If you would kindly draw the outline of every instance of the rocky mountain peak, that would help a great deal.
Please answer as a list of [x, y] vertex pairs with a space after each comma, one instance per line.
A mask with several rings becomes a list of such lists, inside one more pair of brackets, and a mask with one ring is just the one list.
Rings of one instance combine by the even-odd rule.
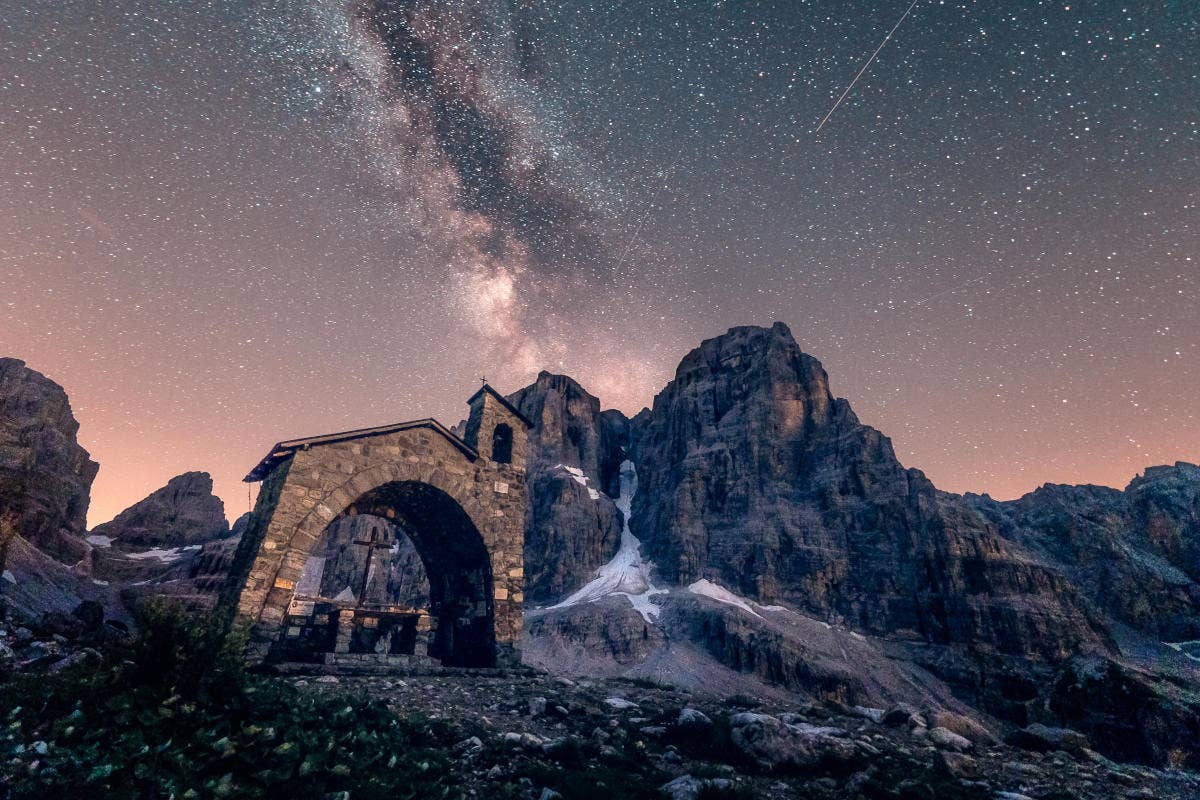
[[14, 358], [0, 358], [0, 517], [11, 521], [19, 534], [40, 550], [64, 562], [74, 563], [87, 551], [83, 541], [91, 485], [100, 467], [76, 440], [79, 428], [66, 393], [60, 385]]
[[542, 371], [533, 383], [506, 398], [534, 423], [529, 442], [529, 459], [551, 466], [562, 464], [580, 469], [599, 489], [615, 491], [625, 430], [627, 422], [619, 411], [601, 412], [600, 400], [588, 392], [572, 377]]
[[[770, 327], [746, 326], [731, 328], [726, 334], [706, 340], [681, 360], [674, 379], [655, 399], [650, 416], [676, 418], [676, 424], [688, 427], [687, 438], [734, 441], [778, 441], [831, 425], [860, 426], [848, 403], [832, 397], [828, 377], [819, 360], [802, 351], [786, 325], [777, 322]], [[889, 441], [875, 433], [888, 458], [894, 460]], [[755, 435], [744, 437], [740, 432], [748, 424]]]
[[125, 545], [138, 545], [179, 547], [200, 544], [227, 536], [229, 532], [223, 502], [213, 494], [213, 480], [207, 472], [193, 471], [177, 476], [143, 500], [124, 510], [111, 521], [98, 526], [92, 530], [92, 536], [103, 536]]
[[741, 327], [706, 342], [683, 358], [675, 378], [655, 399], [651, 413], [636, 418], [631, 436], [640, 489], [633, 502], [632, 529], [665, 580], [681, 585], [705, 578], [763, 603], [781, 601], [835, 623], [936, 642], [985, 642], [1001, 651], [1059, 658], [1081, 646], [1098, 646], [1104, 635], [1094, 629], [1063, 579], [1013, 553], [981, 516], [958, 497], [938, 492], [920, 472], [902, 468], [887, 437], [860, 423], [847, 402], [833, 398], [821, 363], [801, 350], [785, 325]]

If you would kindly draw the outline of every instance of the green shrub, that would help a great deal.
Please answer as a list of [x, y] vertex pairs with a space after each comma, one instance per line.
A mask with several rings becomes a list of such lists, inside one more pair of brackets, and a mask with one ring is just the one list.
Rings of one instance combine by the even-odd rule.
[[216, 688], [222, 692], [235, 691], [245, 680], [243, 656], [245, 637], [242, 631], [229, 632], [225, 629], [221, 614], [195, 615], [176, 603], [157, 599], [142, 605], [136, 613], [138, 635], [130, 649], [125, 676], [135, 685], [157, 689], [168, 689], [190, 699], [206, 688]]
[[285, 683], [246, 675], [241, 669], [240, 642], [213, 628], [213, 622], [160, 606], [142, 616], [139, 637], [124, 660], [114, 660], [99, 669], [79, 667], [54, 675], [15, 675], [0, 684], [0, 798], [85, 797], [126, 798], [241, 798], [257, 797], [320, 798], [348, 791], [353, 800], [458, 797], [457, 776], [444, 751], [455, 732], [417, 719], [401, 719], [379, 702], [322, 693], [304, 693]]

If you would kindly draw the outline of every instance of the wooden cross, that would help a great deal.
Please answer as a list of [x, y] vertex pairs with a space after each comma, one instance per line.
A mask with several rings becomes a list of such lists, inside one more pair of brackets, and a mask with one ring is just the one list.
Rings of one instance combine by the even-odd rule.
[[373, 526], [371, 530], [371, 536], [369, 540], [355, 540], [352, 544], [359, 545], [363, 545], [367, 547], [366, 563], [365, 562], [362, 583], [362, 587], [355, 607], [362, 607], [367, 594], [368, 582], [370, 575], [370, 569], [374, 551], [378, 549], [391, 549], [391, 544], [379, 540], [378, 536], [379, 532], [379, 528]]

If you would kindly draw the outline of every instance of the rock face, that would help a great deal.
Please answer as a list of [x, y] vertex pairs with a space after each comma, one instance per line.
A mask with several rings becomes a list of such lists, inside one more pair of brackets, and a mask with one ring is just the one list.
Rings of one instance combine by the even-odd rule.
[[535, 602], [558, 599], [584, 584], [596, 569], [611, 558], [619, 546], [623, 519], [611, 498], [617, 495], [618, 477], [629, 423], [619, 411], [600, 411], [600, 401], [569, 377], [541, 372], [535, 383], [509, 396], [508, 400], [534, 423], [528, 440], [527, 463], [528, 502], [526, 511], [525, 544], [526, 597]]
[[172, 478], [167, 484], [141, 501], [121, 512], [110, 522], [96, 526], [90, 533], [94, 536], [105, 536], [125, 546], [156, 546], [179, 547], [204, 543], [227, 536], [230, 531], [222, 501], [213, 494], [213, 480], [207, 472], [188, 472]]
[[847, 402], [833, 397], [820, 362], [801, 351], [784, 324], [770, 328], [742, 327], [704, 343], [684, 358], [673, 381], [654, 399], [653, 409], [632, 421], [632, 448], [641, 486], [633, 503], [632, 528], [666, 580], [679, 584], [710, 577], [734, 591], [765, 602], [782, 601], [813, 616], [878, 634], [945, 645], [966, 644], [983, 651], [1056, 661], [1081, 651], [1106, 649], [1107, 636], [1102, 624], [1088, 616], [1079, 597], [1063, 577], [1014, 551], [975, 509], [958, 497], [937, 491], [921, 472], [901, 467], [886, 436], [860, 423]]
[[1065, 573], [1090, 601], [1116, 619], [1157, 640], [1176, 642], [1200, 638], [1200, 466], [1180, 462], [1173, 466], [1152, 467], [1121, 491], [1105, 487], [1046, 485], [1018, 499], [1000, 503], [986, 496], [968, 495], [968, 500], [995, 524], [1005, 537], [1020, 544], [1044, 562]]
[[599, 399], [589, 393], [572, 378], [542, 371], [535, 382], [506, 398], [534, 425], [529, 438], [529, 454], [547, 462], [562, 463], [579, 468], [595, 482], [595, 488], [611, 496], [616, 494], [628, 420], [617, 410], [601, 412]]
[[798, 700], [886, 706], [901, 701], [939, 709], [968, 710], [947, 685], [929, 672], [887, 651], [889, 643], [826, 624], [784, 608], [760, 606], [747, 599], [736, 605], [677, 588], [655, 598], [660, 614], [648, 621], [623, 597], [614, 594], [590, 603], [528, 611], [523, 652], [526, 663], [554, 673], [586, 678], [618, 677], [646, 679], [710, 693], [786, 696]]
[[0, 358], [0, 518], [10, 521], [18, 534], [43, 552], [65, 563], [74, 563], [87, 552], [81, 538], [85, 532], [91, 485], [100, 467], [76, 441], [79, 426], [73, 415], [66, 393], [59, 385], [14, 358]]

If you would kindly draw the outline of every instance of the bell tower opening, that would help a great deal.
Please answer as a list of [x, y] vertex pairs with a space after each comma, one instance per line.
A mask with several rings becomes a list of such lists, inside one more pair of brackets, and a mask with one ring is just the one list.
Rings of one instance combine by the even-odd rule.
[[511, 426], [501, 423], [496, 426], [493, 432], [492, 443], [492, 460], [498, 463], [505, 464], [511, 463], [512, 459], [513, 439], [513, 430]]

